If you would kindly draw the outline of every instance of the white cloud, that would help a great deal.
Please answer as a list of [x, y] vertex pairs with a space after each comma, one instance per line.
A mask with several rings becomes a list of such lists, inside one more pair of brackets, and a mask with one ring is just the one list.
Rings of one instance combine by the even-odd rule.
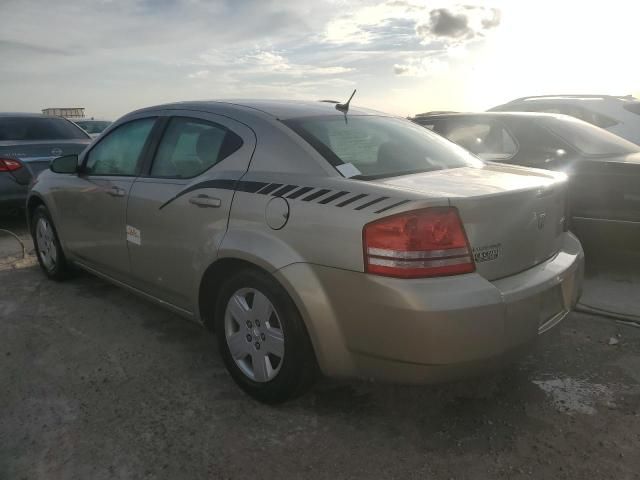
[[[0, 17], [3, 21], [0, 43], [2, 53], [0, 103], [7, 110], [37, 111], [51, 104], [81, 104], [93, 115], [116, 117], [137, 107], [177, 100], [235, 97], [347, 98], [353, 88], [359, 89], [354, 102], [404, 115], [426, 110], [484, 108], [520, 95], [576, 90], [600, 93], [640, 93], [640, 67], [630, 59], [629, 47], [636, 44], [633, 24], [640, 8], [631, 1], [587, 2], [480, 0], [241, 0], [113, 0], [97, 2], [66, 0], [51, 7], [49, 0], [0, 0]], [[453, 29], [443, 28], [442, 19], [454, 18]], [[435, 17], [431, 13], [443, 8], [449, 13]]]
[[204, 79], [209, 77], [210, 71], [208, 70], [200, 70], [195, 72], [194, 72], [187, 75], [188, 78], [195, 79]]
[[421, 58], [409, 58], [404, 64], [394, 64], [393, 69], [394, 73], [399, 76], [412, 77], [424, 77], [440, 75], [446, 72], [449, 67], [448, 62], [444, 59], [433, 56], [426, 56]]
[[342, 75], [354, 71], [354, 69], [342, 66], [328, 65], [316, 65], [297, 63], [291, 61], [280, 52], [269, 50], [256, 49], [242, 54], [231, 51], [224, 52], [220, 51], [210, 51], [200, 55], [200, 59], [204, 64], [217, 67], [232, 66], [238, 73], [251, 74], [270, 74], [294, 77]]

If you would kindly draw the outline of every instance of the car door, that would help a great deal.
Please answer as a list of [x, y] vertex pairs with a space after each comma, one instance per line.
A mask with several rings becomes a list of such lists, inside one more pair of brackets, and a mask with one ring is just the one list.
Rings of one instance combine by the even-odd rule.
[[574, 164], [570, 173], [571, 230], [577, 234], [586, 249], [593, 251], [601, 248], [613, 251], [640, 251], [640, 161], [627, 161], [623, 158], [584, 158]]
[[68, 181], [65, 188], [55, 193], [54, 197], [59, 215], [60, 227], [64, 234], [65, 246], [73, 257], [89, 266], [117, 279], [126, 280], [129, 270], [129, 260], [126, 241], [126, 209], [129, 192], [141, 166], [141, 162], [156, 118], [138, 118], [122, 124], [111, 131], [81, 157], [80, 172]]
[[216, 254], [217, 248], [225, 234], [236, 181], [247, 171], [255, 145], [255, 134], [247, 127], [224, 116], [190, 111], [172, 112], [163, 120], [164, 130], [153, 157], [145, 168], [145, 172], [134, 182], [128, 202], [127, 223], [133, 230], [128, 242], [132, 275], [136, 287], [181, 309], [191, 312], [198, 294], [197, 287], [200, 270], [198, 266]]

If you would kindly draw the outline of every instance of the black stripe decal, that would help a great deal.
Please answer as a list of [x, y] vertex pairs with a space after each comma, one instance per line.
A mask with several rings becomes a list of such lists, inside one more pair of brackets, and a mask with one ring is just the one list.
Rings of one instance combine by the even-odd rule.
[[341, 191], [326, 198], [320, 201], [319, 204], [326, 204], [331, 202], [336, 199], [341, 197], [349, 193], [350, 192], [345, 191]]
[[347, 205], [358, 200], [363, 198], [367, 196], [366, 194], [359, 194], [349, 199], [337, 204], [336, 206], [338, 207], [342, 207]]
[[294, 189], [299, 187], [296, 185], [286, 185], [271, 194], [274, 196], [282, 196]]
[[[244, 181], [238, 181], [237, 183], [236, 190], [251, 193], [255, 193], [262, 188], [268, 184], [264, 182]], [[223, 187], [218, 187], [221, 188]]]
[[332, 190], [326, 189], [322, 189], [318, 191], [307, 196], [303, 198], [302, 197], [302, 201], [311, 201], [331, 191]]
[[395, 203], [389, 206], [383, 208], [374, 212], [377, 214], [378, 214], [393, 208], [410, 202], [409, 200], [402, 200], [402, 201]]
[[381, 201], [388, 199], [390, 197], [380, 197], [376, 199], [359, 206], [356, 208], [354, 209], [357, 210], [361, 210], [366, 208]]
[[[207, 188], [211, 188], [227, 190], [233, 190], [241, 192], [265, 194], [266, 195], [270, 193], [275, 196], [284, 196], [288, 193], [287, 199], [296, 199], [314, 190], [317, 187], [300, 187], [296, 185], [287, 185], [263, 182], [250, 181], [227, 179], [217, 179], [215, 180], [209, 180], [197, 183], [179, 192], [159, 207], [160, 210], [180, 197], [193, 191]], [[317, 203], [326, 205], [351, 193], [346, 191], [341, 191], [328, 196]], [[364, 198], [368, 196], [367, 194], [357, 194], [335, 205], [337, 207], [343, 207]], [[303, 201], [312, 201], [330, 192], [330, 189], [320, 189], [301, 199]], [[355, 208], [355, 210], [362, 210], [370, 206], [388, 199], [388, 197], [379, 197]], [[402, 200], [373, 212], [378, 214], [396, 207], [411, 202], [408, 200]]]
[[287, 198], [294, 199], [314, 189], [311, 187], [301, 187], [301, 188], [288, 195]]
[[282, 187], [282, 184], [273, 183], [259, 190], [257, 193], [266, 195], [279, 188]]

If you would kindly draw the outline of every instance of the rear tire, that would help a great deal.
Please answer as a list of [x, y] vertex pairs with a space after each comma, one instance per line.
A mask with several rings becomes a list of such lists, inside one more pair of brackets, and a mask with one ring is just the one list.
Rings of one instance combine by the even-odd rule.
[[52, 220], [48, 210], [44, 205], [40, 205], [35, 210], [31, 218], [31, 233], [33, 240], [38, 261], [43, 271], [48, 278], [58, 281], [68, 278], [70, 274], [70, 269], [63, 251], [56, 231]]
[[313, 383], [317, 376], [318, 369], [313, 348], [303, 321], [294, 303], [285, 290], [268, 274], [252, 269], [243, 269], [232, 276], [223, 285], [217, 302], [214, 320], [219, 349], [226, 367], [237, 384], [249, 395], [261, 402], [269, 404], [281, 403], [304, 393]]

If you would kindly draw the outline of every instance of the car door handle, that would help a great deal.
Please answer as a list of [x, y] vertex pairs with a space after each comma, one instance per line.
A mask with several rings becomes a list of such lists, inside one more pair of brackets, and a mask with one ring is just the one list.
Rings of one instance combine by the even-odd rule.
[[114, 186], [110, 188], [112, 189], [107, 190], [106, 193], [112, 196], [117, 197], [121, 197], [125, 196], [126, 191], [120, 187]]
[[204, 207], [217, 208], [221, 207], [221, 199], [212, 197], [205, 195], [198, 195], [189, 199], [189, 203], [204, 208]]

